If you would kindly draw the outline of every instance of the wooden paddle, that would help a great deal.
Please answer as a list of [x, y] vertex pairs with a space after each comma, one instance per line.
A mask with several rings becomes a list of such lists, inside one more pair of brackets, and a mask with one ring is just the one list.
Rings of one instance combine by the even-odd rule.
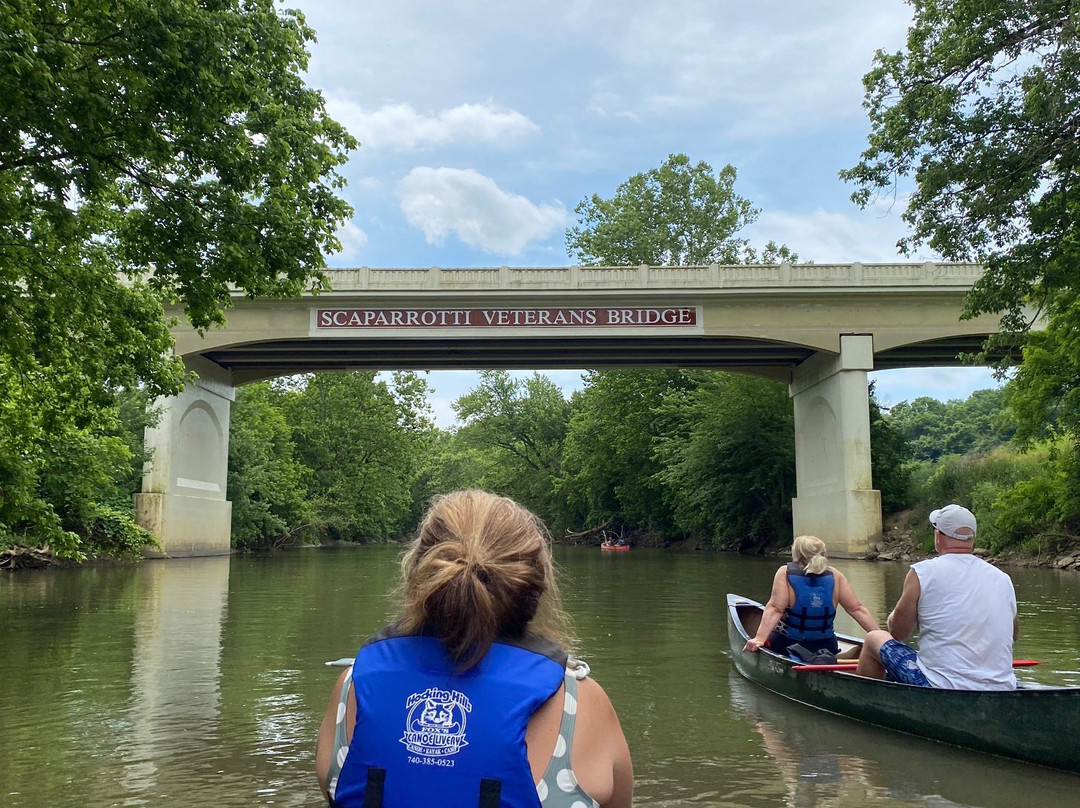
[[[857, 669], [857, 663], [838, 663], [836, 664], [818, 664], [798, 665], [792, 666], [792, 670], [797, 671], [853, 671]], [[1040, 664], [1039, 661], [1026, 659], [1013, 660], [1013, 667], [1028, 667]]]

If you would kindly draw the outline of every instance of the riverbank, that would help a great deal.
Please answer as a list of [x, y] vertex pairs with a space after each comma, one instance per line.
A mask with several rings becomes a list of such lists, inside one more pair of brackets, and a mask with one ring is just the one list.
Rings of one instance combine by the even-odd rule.
[[[863, 558], [874, 561], [910, 563], [932, 556], [924, 518], [911, 509], [884, 518], [882, 536]], [[1080, 541], [1061, 549], [1011, 550], [996, 554], [984, 547], [975, 547], [975, 553], [998, 566], [1059, 569], [1080, 572]], [[16, 547], [0, 551], [0, 572], [5, 571], [80, 566], [79, 562], [55, 557], [48, 548]], [[736, 552], [730, 548], [717, 547], [705, 536], [690, 536], [675, 542], [651, 531], [630, 533], [625, 536], [632, 546], [681, 552]], [[295, 549], [345, 546], [351, 542], [329, 541], [316, 544], [271, 548], [234, 548], [233, 553], [266, 554], [285, 549]], [[556, 544], [572, 546], [595, 546], [599, 543], [589, 531], [555, 539]], [[106, 557], [94, 557], [81, 565], [137, 563], [137, 559], [114, 559]], [[770, 551], [768, 555], [785, 556], [789, 551], [787, 546]], [[407, 540], [403, 539], [366, 544], [398, 544]]]
[[[874, 561], [910, 563], [933, 556], [932, 537], [927, 521], [928, 512], [921, 512], [916, 509], [907, 509], [883, 518], [883, 534], [862, 558]], [[1070, 570], [1080, 573], [1080, 541], [1050, 549], [1045, 548], [1027, 549], [1015, 549], [995, 554], [987, 548], [976, 546], [974, 553], [998, 566]], [[631, 532], [625, 535], [631, 546], [682, 552], [736, 552], [730, 548], [716, 546], [707, 536], [690, 536], [674, 542], [655, 532]], [[556, 542], [573, 545], [590, 545], [598, 543], [598, 539], [591, 541], [582, 541], [581, 537], [595, 538], [585, 533], [571, 534], [576, 540]], [[790, 544], [766, 552], [767, 555], [786, 556], [789, 552]]]

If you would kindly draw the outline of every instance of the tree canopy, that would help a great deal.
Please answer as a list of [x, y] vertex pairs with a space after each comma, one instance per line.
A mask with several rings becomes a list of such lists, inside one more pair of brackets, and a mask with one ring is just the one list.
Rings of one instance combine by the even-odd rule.
[[688, 532], [700, 531], [710, 536], [716, 544], [745, 550], [766, 546], [791, 535], [791, 499], [795, 492], [795, 451], [793, 407], [785, 384], [740, 374], [717, 372], [700, 372], [695, 375], [698, 385], [683, 402], [678, 402], [680, 426], [663, 437], [657, 453], [662, 464], [661, 479], [666, 483], [668, 499], [678, 526]]
[[981, 260], [987, 269], [967, 299], [967, 314], [1003, 312], [1006, 328], [1024, 332], [1030, 323], [1029, 304], [1053, 311], [1057, 294], [1076, 295], [1076, 267], [1080, 254], [1080, 219], [1077, 215], [1077, 181], [1080, 174], [1080, 10], [1070, 0], [909, 0], [915, 11], [904, 52], [877, 53], [873, 70], [865, 76], [866, 100], [872, 130], [860, 163], [841, 175], [860, 186], [852, 198], [865, 206], [875, 193], [902, 192], [904, 178], [912, 176], [915, 184], [903, 217], [914, 229], [901, 243], [906, 250], [924, 242], [950, 260]]
[[[595, 194], [579, 203], [575, 210], [580, 224], [565, 231], [568, 254], [584, 265], [686, 265], [755, 263], [759, 255], [737, 233], [758, 218], [759, 211], [751, 202], [735, 193], [736, 168], [728, 164], [714, 174], [712, 167], [703, 161], [693, 165], [685, 154], [673, 154], [659, 167], [632, 176], [620, 185], [610, 200]], [[765, 248], [761, 260], [767, 263], [798, 259], [789, 249], [770, 242]]]
[[336, 171], [356, 142], [325, 113], [322, 97], [302, 80], [314, 34], [298, 12], [279, 11], [272, 0], [221, 0], [197, 3], [180, 0], [11, 0], [0, 5], [0, 303], [0, 529], [0, 533], [72, 542], [75, 534], [60, 535], [57, 525], [70, 520], [45, 498], [41, 484], [51, 460], [50, 445], [62, 431], [94, 437], [109, 429], [114, 392], [141, 387], [152, 396], [176, 392], [183, 381], [162, 312], [162, 302], [182, 302], [188, 322], [200, 329], [222, 322], [233, 288], [250, 295], [290, 296], [322, 281], [323, 255], [339, 247], [335, 234], [350, 208], [336, 193], [342, 182]]
[[697, 385], [685, 372], [676, 370], [608, 370], [589, 372], [584, 389], [573, 395], [573, 408], [563, 452], [564, 478], [561, 484], [574, 527], [615, 523], [670, 533], [674, 527], [670, 509], [665, 501], [665, 488], [659, 476], [662, 466], [656, 457], [659, 442], [678, 425], [677, 408], [672, 402], [684, 397]]
[[486, 456], [485, 461], [479, 464], [477, 484], [515, 498], [549, 521], [555, 521], [558, 513], [555, 501], [556, 484], [562, 475], [562, 455], [570, 408], [558, 387], [547, 378], [537, 373], [525, 379], [513, 379], [506, 371], [490, 370], [481, 372], [479, 385], [453, 403], [454, 411], [463, 423], [456, 436], [460, 451], [474, 451]]
[[920, 397], [908, 402], [900, 402], [889, 409], [887, 421], [909, 441], [913, 459], [934, 461], [946, 456], [985, 452], [1008, 442], [1015, 430], [1005, 411], [1005, 388], [974, 391], [968, 399], [944, 402], [928, 397]]
[[[1075, 336], [1080, 307], [1080, 109], [1080, 7], [1069, 0], [910, 0], [915, 15], [903, 52], [877, 53], [872, 71], [864, 79], [872, 133], [858, 165], [840, 174], [860, 186], [852, 198], [865, 206], [875, 194], [904, 192], [909, 176], [915, 183], [903, 216], [913, 230], [900, 244], [906, 251], [924, 242], [950, 260], [979, 260], [987, 269], [966, 298], [965, 316], [1001, 312], [1004, 335], [991, 337], [986, 348], [1001, 348], [1018, 335], [1025, 346], [1008, 394], [1020, 440], [1030, 442], [1048, 434], [1048, 427], [1063, 430], [1072, 442], [1080, 442], [1080, 343]], [[1075, 463], [1062, 471], [1080, 483]]]

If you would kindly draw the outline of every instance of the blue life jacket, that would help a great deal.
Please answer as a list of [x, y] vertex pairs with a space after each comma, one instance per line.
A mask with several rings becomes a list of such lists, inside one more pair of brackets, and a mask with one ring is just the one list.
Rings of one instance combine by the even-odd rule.
[[793, 640], [818, 640], [832, 638], [833, 634], [833, 624], [836, 612], [833, 603], [833, 597], [835, 580], [833, 574], [828, 571], [818, 574], [808, 573], [794, 561], [787, 564], [787, 579], [795, 594], [795, 602], [785, 613], [778, 628], [781, 633]]
[[429, 805], [450, 808], [539, 808], [540, 802], [526, 755], [525, 729], [533, 713], [558, 690], [563, 681], [567, 654], [551, 642], [528, 635], [520, 640], [498, 640], [475, 668], [459, 674], [439, 638], [398, 634], [390, 626], [368, 640], [357, 655], [351, 677], [357, 708], [354, 732], [336, 786], [332, 805], [342, 808], [415, 808]]

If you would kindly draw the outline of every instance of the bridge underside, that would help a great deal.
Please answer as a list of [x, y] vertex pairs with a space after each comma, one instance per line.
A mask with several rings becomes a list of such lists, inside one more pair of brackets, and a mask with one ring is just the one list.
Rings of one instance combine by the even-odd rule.
[[[203, 357], [234, 374], [235, 381], [242, 383], [298, 373], [355, 369], [380, 370], [644, 368], [671, 367], [727, 369], [789, 381], [791, 371], [816, 353], [805, 346], [777, 342], [726, 337], [695, 337], [505, 338], [446, 339], [404, 338], [362, 339], [304, 339], [265, 341], [206, 351]], [[978, 351], [983, 341], [982, 336], [964, 336], [904, 346], [874, 354], [874, 369], [960, 365], [959, 354]]]

